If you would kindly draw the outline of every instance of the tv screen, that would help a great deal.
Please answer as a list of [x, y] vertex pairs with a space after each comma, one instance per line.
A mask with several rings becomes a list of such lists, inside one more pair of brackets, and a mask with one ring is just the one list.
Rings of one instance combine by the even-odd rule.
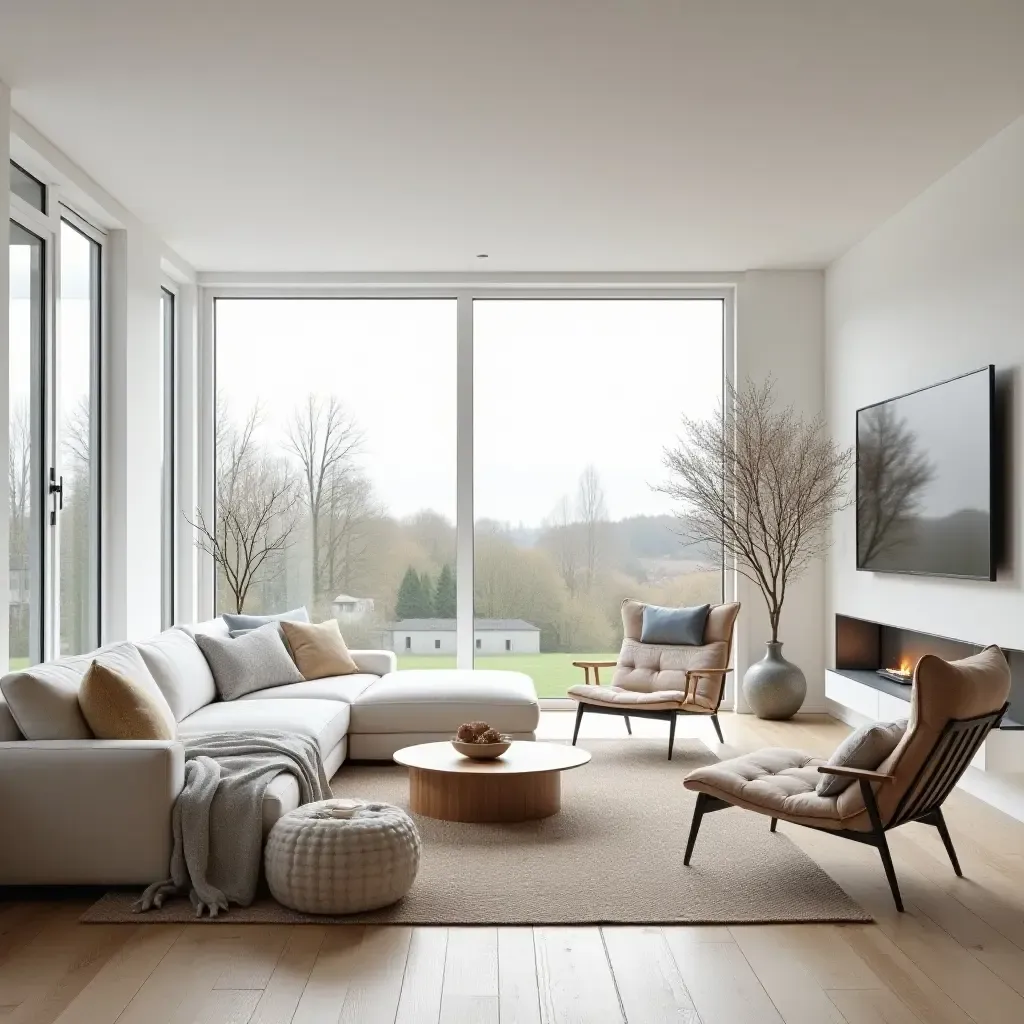
[[861, 409], [857, 413], [857, 568], [864, 570], [995, 580], [995, 564], [993, 538], [993, 425], [994, 367], [989, 366], [948, 381]]

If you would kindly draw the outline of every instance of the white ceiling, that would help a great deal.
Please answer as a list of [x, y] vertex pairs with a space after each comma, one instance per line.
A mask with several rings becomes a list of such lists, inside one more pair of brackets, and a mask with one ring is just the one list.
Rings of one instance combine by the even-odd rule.
[[714, 270], [825, 265], [1024, 111], [1024, 0], [253, 0], [0, 0], [0, 77], [13, 88], [13, 107], [200, 270]]

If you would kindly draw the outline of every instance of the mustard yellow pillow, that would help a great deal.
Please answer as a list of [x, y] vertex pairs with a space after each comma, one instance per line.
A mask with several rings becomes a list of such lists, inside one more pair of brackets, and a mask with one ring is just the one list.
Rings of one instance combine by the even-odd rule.
[[86, 672], [78, 691], [78, 701], [82, 714], [97, 739], [126, 740], [170, 740], [175, 738], [176, 730], [168, 709], [162, 707], [156, 695], [141, 684], [118, 671], [95, 660]]
[[317, 624], [295, 622], [282, 620], [279, 624], [290, 649], [296, 665], [305, 680], [357, 673], [359, 669], [353, 659], [341, 634], [337, 621], [330, 620]]

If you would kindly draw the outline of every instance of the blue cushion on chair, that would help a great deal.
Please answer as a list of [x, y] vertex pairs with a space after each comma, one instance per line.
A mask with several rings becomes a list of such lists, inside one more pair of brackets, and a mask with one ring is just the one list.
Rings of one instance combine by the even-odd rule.
[[641, 642], [652, 644], [702, 646], [706, 621], [710, 610], [710, 603], [698, 606], [686, 608], [672, 608], [650, 605], [643, 607], [642, 619]]

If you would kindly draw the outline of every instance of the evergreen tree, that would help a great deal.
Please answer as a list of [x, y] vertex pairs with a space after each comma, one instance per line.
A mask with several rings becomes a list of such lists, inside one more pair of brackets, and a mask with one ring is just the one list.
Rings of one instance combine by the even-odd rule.
[[415, 570], [411, 567], [406, 571], [399, 588], [395, 609], [395, 617], [399, 620], [422, 617], [424, 601], [422, 580]]
[[434, 601], [434, 615], [439, 618], [456, 619], [456, 579], [450, 567], [446, 562], [442, 568], [438, 577]]
[[421, 576], [421, 610], [419, 614], [420, 617], [431, 618], [435, 616], [435, 586], [428, 572], [424, 572]]

